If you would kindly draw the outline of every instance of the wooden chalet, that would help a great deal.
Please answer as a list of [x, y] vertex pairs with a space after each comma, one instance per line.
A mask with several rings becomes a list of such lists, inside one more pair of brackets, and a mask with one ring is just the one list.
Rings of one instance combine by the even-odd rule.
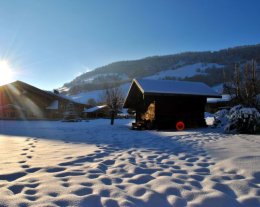
[[86, 109], [83, 111], [84, 115], [84, 118], [106, 118], [110, 116], [110, 108], [106, 105], [98, 105], [100, 106], [96, 106], [91, 108]]
[[0, 87], [0, 119], [58, 119], [62, 118], [68, 104], [72, 102], [78, 114], [80, 115], [84, 109], [84, 107], [87, 105], [75, 102], [67, 97], [61, 95], [56, 92], [45, 91], [37, 88], [21, 81], [15, 81], [15, 82], [1, 86]]
[[159, 129], [175, 129], [178, 122], [183, 122], [186, 127], [202, 127], [206, 126], [204, 118], [204, 111], [208, 97], [215, 98], [221, 98], [218, 94], [209, 87], [203, 83], [165, 80], [154, 80], [142, 79], [138, 80], [134, 79], [131, 85], [124, 103], [124, 108], [130, 108], [135, 110], [136, 114], [136, 121], [132, 126], [138, 128], [140, 127], [150, 129], [154, 128]]

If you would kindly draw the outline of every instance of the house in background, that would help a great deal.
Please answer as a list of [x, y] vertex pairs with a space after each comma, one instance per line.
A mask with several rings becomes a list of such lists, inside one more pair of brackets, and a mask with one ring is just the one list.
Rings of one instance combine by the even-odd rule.
[[0, 118], [3, 119], [59, 119], [63, 118], [63, 115], [66, 110], [66, 106], [72, 102], [78, 114], [81, 115], [85, 106], [87, 105], [75, 102], [67, 97], [61, 95], [56, 92], [45, 91], [37, 88], [21, 81], [15, 81], [15, 82], [1, 86], [0, 87]]
[[209, 98], [207, 99], [207, 103], [206, 108], [208, 112], [213, 113], [214, 113], [219, 110], [224, 109], [229, 109], [232, 105], [232, 97], [228, 94], [222, 94], [221, 98]]
[[134, 79], [131, 85], [124, 103], [124, 108], [130, 108], [135, 110], [136, 114], [136, 124], [140, 123], [147, 128], [166, 129], [175, 129], [177, 122], [182, 121], [185, 125], [185, 127], [202, 127], [206, 126], [204, 118], [204, 114], [207, 98], [221, 98], [218, 94], [209, 87], [203, 83], [195, 82], [176, 81], [164, 80], [154, 80], [142, 79], [138, 80]]
[[84, 118], [106, 118], [110, 116], [110, 108], [106, 105], [99, 105], [101, 106], [97, 106], [90, 108], [86, 109], [83, 111], [84, 115]]

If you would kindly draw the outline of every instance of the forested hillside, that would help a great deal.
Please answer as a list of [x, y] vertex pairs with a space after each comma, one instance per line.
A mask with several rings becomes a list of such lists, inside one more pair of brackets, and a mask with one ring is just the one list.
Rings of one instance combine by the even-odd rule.
[[[137, 60], [115, 62], [95, 69], [93, 71], [87, 72], [77, 77], [69, 83], [64, 84], [63, 89], [67, 89], [66, 93], [71, 94], [76, 94], [80, 92], [103, 89], [112, 85], [119, 85], [130, 81], [134, 78], [142, 78], [152, 76], [166, 70], [176, 70], [181, 67], [192, 65], [199, 63], [204, 64], [215, 64], [219, 67], [212, 66], [202, 68], [197, 68], [198, 73], [191, 76], [184, 77], [170, 76], [166, 76], [161, 79], [175, 79], [195, 81], [201, 81], [206, 83], [211, 86], [223, 82], [225, 78], [227, 79], [231, 76], [235, 64], [242, 64], [253, 59], [260, 63], [260, 44], [256, 44], [258, 45], [243, 46], [225, 49], [217, 51], [193, 52], [187, 52], [178, 54], [162, 56], [155, 56]], [[189, 67], [186, 67], [187, 73], [189, 73]]]

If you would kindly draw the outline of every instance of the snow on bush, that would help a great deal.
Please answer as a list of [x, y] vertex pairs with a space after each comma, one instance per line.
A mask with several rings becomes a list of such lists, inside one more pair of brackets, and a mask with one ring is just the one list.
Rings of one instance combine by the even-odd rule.
[[228, 110], [227, 109], [223, 109], [218, 111], [214, 114], [214, 121], [213, 125], [216, 127], [222, 127], [227, 124], [228, 120], [227, 116], [228, 112]]
[[228, 122], [226, 126], [225, 127], [225, 131], [228, 132], [247, 133], [255, 133], [260, 123], [260, 114], [257, 109], [244, 107], [241, 105], [237, 105], [230, 109], [228, 116]]

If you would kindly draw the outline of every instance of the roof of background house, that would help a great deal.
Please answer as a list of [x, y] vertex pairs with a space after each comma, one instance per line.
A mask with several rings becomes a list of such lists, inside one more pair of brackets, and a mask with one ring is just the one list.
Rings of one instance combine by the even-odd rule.
[[82, 104], [86, 105], [86, 104], [79, 102], [75, 101], [71, 98], [67, 96], [61, 94], [57, 94], [51, 91], [47, 91], [43, 90], [31, 85], [21, 81], [18, 80], [11, 83], [0, 86], [0, 88], [9, 88], [10, 90], [14, 90], [14, 87], [18, 85], [20, 85], [35, 91], [42, 94], [42, 95], [46, 95], [46, 96], [54, 98], [55, 100], [59, 99], [59, 100], [61, 99], [78, 104]]
[[107, 107], [107, 105], [99, 105], [101, 106], [97, 106], [87, 109], [85, 109], [84, 112], [91, 113], [91, 112], [95, 112], [99, 110], [103, 109]]
[[230, 101], [232, 98], [233, 97], [228, 94], [223, 94], [221, 98], [207, 98], [207, 103], [213, 103], [226, 102]]

